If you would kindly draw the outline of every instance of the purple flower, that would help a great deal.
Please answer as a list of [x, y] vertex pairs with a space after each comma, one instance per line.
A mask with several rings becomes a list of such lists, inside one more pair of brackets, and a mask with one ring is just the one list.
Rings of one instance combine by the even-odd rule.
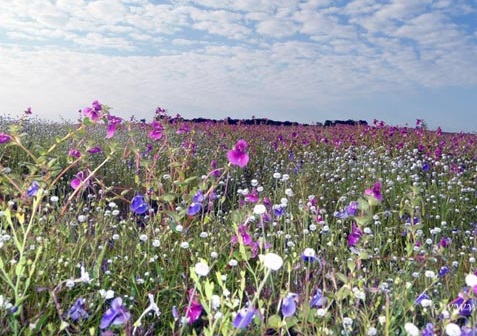
[[102, 117], [102, 105], [96, 100], [92, 102], [92, 107], [85, 107], [83, 110], [83, 114], [90, 119], [91, 122], [95, 122], [99, 121]]
[[137, 215], [141, 215], [145, 213], [148, 210], [149, 206], [144, 197], [142, 194], [138, 193], [132, 200], [130, 206], [131, 211], [135, 214]]
[[120, 117], [112, 116], [108, 114], [107, 117], [108, 125], [107, 129], [107, 133], [106, 138], [112, 138], [114, 135], [115, 134], [117, 125], [121, 123], [122, 121], [122, 119]]
[[238, 313], [233, 322], [233, 326], [238, 329], [245, 329], [249, 326], [252, 321], [254, 317], [256, 312], [254, 308], [244, 307]]
[[0, 133], [0, 144], [4, 144], [9, 142], [11, 141], [11, 137], [9, 135], [2, 133]]
[[87, 150], [87, 152], [91, 154], [95, 154], [101, 152], [101, 148], [98, 146], [94, 146], [96, 147], [93, 147]]
[[75, 178], [70, 182], [71, 187], [74, 189], [76, 189], [80, 187], [82, 183], [83, 187], [87, 187], [89, 185], [89, 181], [85, 175], [87, 175], [82, 171], [81, 171], [77, 173]]
[[297, 294], [293, 293], [289, 293], [282, 301], [282, 303], [281, 310], [284, 318], [294, 315], [296, 311], [296, 303], [295, 301], [297, 297]]
[[227, 157], [229, 161], [232, 165], [237, 165], [242, 168], [246, 166], [249, 161], [249, 155], [244, 151], [246, 150], [248, 145], [247, 144], [245, 140], [239, 140], [234, 147], [234, 148], [227, 153]]
[[373, 187], [372, 189], [366, 189], [365, 194], [369, 196], [374, 196], [378, 201], [382, 201], [383, 198], [381, 192], [381, 184], [380, 182], [376, 182]]
[[317, 291], [315, 295], [312, 298], [310, 302], [310, 307], [315, 308], [320, 308], [325, 306], [327, 302], [326, 296], [325, 298], [323, 295], [321, 289], [317, 289]]
[[121, 325], [127, 323], [131, 316], [131, 315], [123, 305], [122, 307], [122, 298], [118, 297], [111, 302], [111, 307], [106, 311], [101, 320], [100, 327], [101, 329], [105, 329], [112, 325]]
[[40, 186], [37, 181], [33, 181], [30, 187], [28, 188], [26, 196], [29, 197], [31, 197], [36, 196], [37, 193], [40, 188]]
[[347, 240], [347, 246], [349, 247], [356, 246], [363, 234], [362, 230], [354, 223], [352, 223], [352, 230], [350, 234], [348, 235]]
[[414, 303], [415, 305], [419, 305], [425, 300], [429, 300], [430, 298], [428, 294], [424, 292], [425, 293], [422, 293], [416, 298]]
[[69, 156], [78, 158], [81, 157], [81, 154], [79, 150], [75, 149], [71, 149], [68, 154]]
[[85, 311], [84, 306], [85, 300], [82, 298], [78, 298], [65, 315], [65, 318], [69, 318], [75, 322], [79, 320], [86, 319], [89, 317], [89, 314]]
[[441, 277], [445, 276], [446, 274], [450, 272], [450, 268], [447, 266], [443, 266], [439, 269], [438, 274], [438, 276]]
[[351, 201], [348, 206], [346, 206], [344, 210], [340, 212], [335, 213], [334, 216], [337, 218], [341, 219], [345, 219], [351, 216], [355, 216], [358, 209], [358, 204], [360, 204], [356, 201]]
[[202, 203], [204, 200], [204, 196], [202, 191], [200, 190], [198, 190], [196, 194], [194, 196], [192, 200], [192, 202], [188, 208], [187, 213], [187, 215], [192, 216], [196, 215], [202, 208]]
[[425, 328], [422, 332], [422, 336], [434, 336], [434, 327], [432, 323], [427, 323]]

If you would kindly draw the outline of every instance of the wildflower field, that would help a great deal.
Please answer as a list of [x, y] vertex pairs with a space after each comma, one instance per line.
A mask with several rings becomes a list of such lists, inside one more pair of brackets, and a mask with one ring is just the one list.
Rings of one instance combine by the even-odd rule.
[[151, 123], [124, 120], [112, 114], [109, 108], [96, 101], [84, 109], [78, 124], [42, 122], [30, 117], [28, 110], [18, 121], [4, 117], [0, 121], [0, 330], [2, 335], [434, 335], [477, 335], [477, 135], [429, 131], [418, 121], [414, 127], [398, 127], [375, 121], [372, 125], [298, 126], [229, 125], [224, 123], [192, 123], [169, 117], [164, 109], [158, 108]]

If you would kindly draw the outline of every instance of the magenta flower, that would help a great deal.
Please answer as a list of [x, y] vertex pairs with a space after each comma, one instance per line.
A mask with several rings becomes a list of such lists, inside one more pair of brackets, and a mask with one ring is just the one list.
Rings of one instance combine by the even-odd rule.
[[70, 184], [73, 189], [77, 189], [78, 188], [83, 184], [83, 187], [87, 187], [89, 184], [89, 180], [87, 180], [85, 175], [88, 175], [81, 171], [77, 173], [75, 178], [70, 182]]
[[23, 112], [28, 115], [32, 114], [32, 110], [31, 107], [27, 107], [27, 109]]
[[362, 230], [354, 223], [352, 225], [352, 230], [350, 234], [348, 235], [347, 240], [347, 246], [350, 247], [356, 246], [363, 234]]
[[83, 114], [87, 117], [88, 117], [90, 121], [94, 123], [98, 121], [102, 118], [102, 110], [100, 109], [98, 110], [94, 108], [89, 107], [85, 107], [83, 110]]
[[153, 128], [149, 134], [148, 137], [153, 139], [153, 140], [157, 141], [162, 137], [163, 133], [163, 127], [161, 123], [154, 121], [152, 123], [152, 128]]
[[258, 202], [259, 198], [259, 194], [257, 190], [255, 189], [253, 189], [247, 196], [246, 194], [245, 201], [247, 202], [254, 203]]
[[368, 196], [374, 196], [378, 201], [382, 201], [383, 198], [381, 192], [381, 184], [380, 182], [376, 182], [373, 187], [372, 189], [366, 189], [365, 194]]
[[[242, 244], [248, 246], [246, 245], [250, 245], [253, 243], [253, 239], [247, 231], [247, 228], [245, 224], [241, 224], [238, 228], [238, 232], [242, 240]], [[238, 242], [239, 242], [238, 236], [236, 235], [234, 235], [231, 240], [232, 243], [234, 244]]]
[[185, 313], [189, 319], [189, 323], [193, 323], [194, 322], [201, 316], [203, 309], [203, 308], [199, 302], [198, 303], [197, 295], [193, 289], [189, 289], [189, 304], [185, 309]]
[[69, 156], [77, 158], [81, 157], [81, 154], [79, 150], [75, 149], [71, 149], [68, 154]]
[[127, 323], [131, 316], [131, 315], [123, 305], [122, 307], [122, 298], [118, 297], [111, 302], [111, 307], [106, 311], [101, 320], [100, 327], [101, 329], [105, 329], [112, 325], [121, 325]]
[[107, 117], [108, 125], [107, 129], [107, 133], [106, 138], [112, 138], [114, 135], [115, 134], [117, 125], [121, 123], [122, 121], [122, 119], [120, 117], [112, 116], [108, 114]]
[[246, 150], [248, 145], [247, 144], [245, 140], [239, 140], [234, 147], [234, 148], [227, 153], [227, 157], [229, 161], [232, 165], [237, 165], [242, 168], [246, 166], [249, 160], [249, 155], [244, 151]]
[[0, 133], [0, 144], [4, 144], [9, 142], [11, 141], [11, 137], [9, 135], [2, 133]]

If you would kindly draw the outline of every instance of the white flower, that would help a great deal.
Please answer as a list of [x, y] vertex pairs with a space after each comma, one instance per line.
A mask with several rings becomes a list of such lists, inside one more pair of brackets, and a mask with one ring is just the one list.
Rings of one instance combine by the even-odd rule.
[[320, 308], [317, 310], [317, 314], [320, 318], [321, 317], [325, 316], [327, 312], [326, 309], [322, 308]]
[[189, 247], [189, 243], [187, 242], [182, 242], [180, 245], [181, 248], [188, 249]]
[[207, 276], [210, 270], [209, 266], [205, 263], [204, 262], [200, 262], [196, 264], [194, 269], [195, 269], [196, 274], [200, 277], [201, 276]]
[[106, 290], [102, 289], [100, 290], [99, 291], [99, 295], [100, 293], [101, 297], [105, 299], [105, 300], [113, 298], [115, 294], [113, 290]]
[[153, 294], [149, 293], [148, 292], [148, 296], [150, 301], [150, 305], [146, 308], [145, 313], [149, 312], [150, 311], [154, 311], [157, 317], [159, 317], [161, 313], [158, 307], [155, 303]]
[[70, 288], [74, 287], [75, 283], [74, 280], [67, 280], [66, 283], [66, 287]]
[[404, 327], [406, 332], [408, 336], [419, 336], [420, 333], [418, 328], [412, 323], [407, 322]]
[[281, 174], [277, 172], [276, 171], [273, 175], [274, 180], [275, 179], [279, 179], [281, 176]]
[[92, 279], [90, 277], [88, 271], [87, 273], [85, 269], [82, 265], [81, 268], [81, 274], [80, 281], [82, 282], [89, 283], [87, 284], [91, 283]]
[[282, 267], [283, 263], [283, 259], [278, 255], [274, 253], [267, 253], [263, 258], [263, 262], [265, 267], [271, 270], [276, 271], [280, 269]]
[[50, 202], [55, 203], [59, 201], [59, 200], [58, 196], [51, 196], [50, 201]]
[[460, 327], [456, 324], [452, 323], [449, 323], [445, 328], [446, 335], [451, 336], [460, 336], [462, 332], [461, 331]]
[[370, 336], [376, 336], [377, 334], [377, 329], [374, 327], [369, 327], [367, 331], [367, 335]]
[[221, 301], [219, 296], [214, 294], [211, 299], [211, 306], [213, 310], [217, 310], [221, 305]]
[[218, 253], [214, 251], [212, 251], [210, 255], [210, 257], [214, 259], [218, 258]]
[[228, 264], [230, 265], [228, 266], [234, 267], [238, 265], [238, 264], [237, 260], [233, 259], [231, 260], [230, 260]]
[[146, 234], [141, 234], [139, 238], [140, 240], [144, 242], [147, 241], [148, 238]]
[[431, 271], [432, 270], [428, 270], [426, 271], [425, 272], [425, 277], [430, 278], [434, 278], [435, 276], [435, 272]]
[[261, 215], [265, 213], [266, 213], [266, 209], [265, 205], [261, 204], [256, 204], [254, 208], [253, 213], [257, 215]]
[[160, 241], [158, 239], [154, 239], [152, 243], [153, 247], [160, 247]]
[[469, 274], [465, 277], [465, 281], [468, 287], [473, 287], [477, 285], [477, 276], [474, 274]]

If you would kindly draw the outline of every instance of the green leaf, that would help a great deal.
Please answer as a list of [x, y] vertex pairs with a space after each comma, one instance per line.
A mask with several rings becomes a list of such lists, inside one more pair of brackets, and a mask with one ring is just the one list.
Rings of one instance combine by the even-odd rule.
[[280, 316], [275, 314], [275, 315], [270, 316], [267, 322], [267, 327], [275, 330], [279, 330], [281, 327], [281, 321], [282, 323]]
[[369, 206], [368, 201], [362, 198], [359, 198], [358, 201], [358, 209], [363, 211], [367, 211], [369, 208]]
[[161, 197], [163, 201], [168, 202], [173, 202], [175, 200], [176, 196], [177, 195], [170, 193], [168, 193], [161, 196]]

